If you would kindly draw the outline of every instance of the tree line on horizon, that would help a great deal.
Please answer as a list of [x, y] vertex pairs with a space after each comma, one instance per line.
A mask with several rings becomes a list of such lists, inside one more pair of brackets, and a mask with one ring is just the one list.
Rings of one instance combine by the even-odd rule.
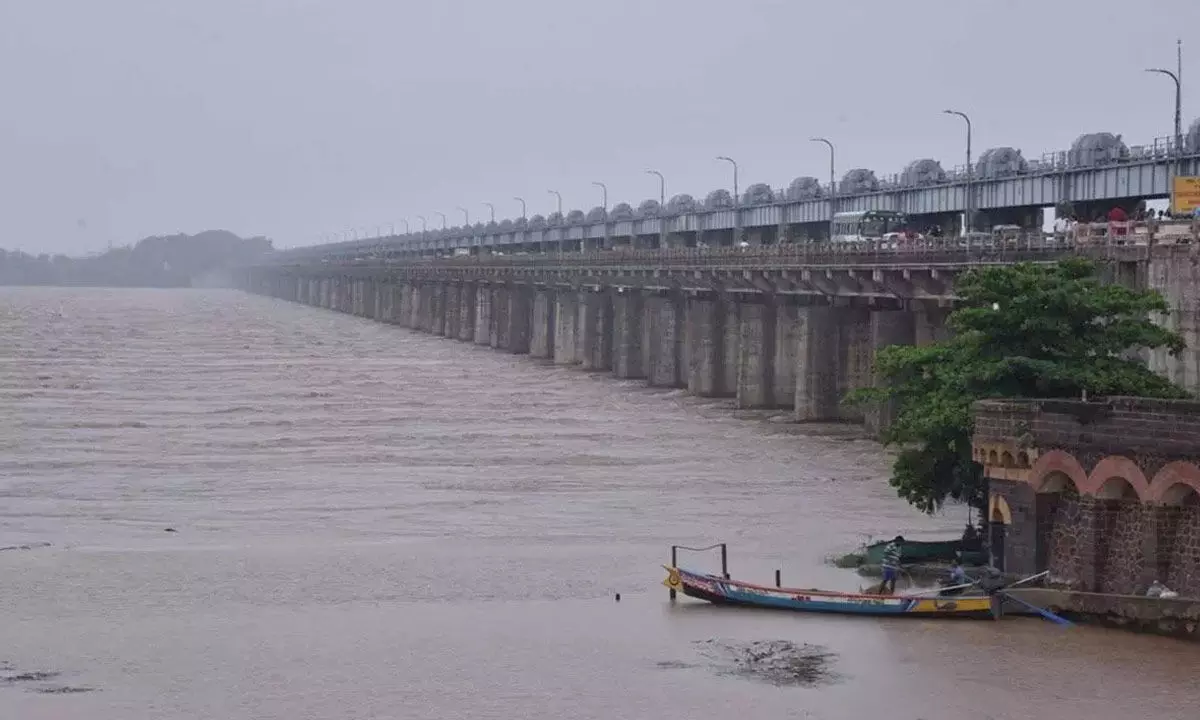
[[251, 262], [273, 251], [272, 242], [264, 237], [242, 238], [228, 231], [214, 230], [191, 235], [183, 234], [149, 237], [129, 246], [111, 249], [101, 254], [87, 257], [71, 257], [61, 254], [31, 254], [0, 249], [0, 285], [140, 287], [189, 287], [199, 284], [210, 284], [231, 268]]

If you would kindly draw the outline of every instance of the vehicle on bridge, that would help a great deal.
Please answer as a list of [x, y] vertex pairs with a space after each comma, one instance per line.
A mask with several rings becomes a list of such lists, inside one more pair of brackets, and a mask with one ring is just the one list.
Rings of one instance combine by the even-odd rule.
[[833, 242], [898, 242], [904, 238], [910, 229], [910, 219], [907, 214], [899, 211], [877, 210], [838, 212], [833, 217], [831, 225], [831, 238]]

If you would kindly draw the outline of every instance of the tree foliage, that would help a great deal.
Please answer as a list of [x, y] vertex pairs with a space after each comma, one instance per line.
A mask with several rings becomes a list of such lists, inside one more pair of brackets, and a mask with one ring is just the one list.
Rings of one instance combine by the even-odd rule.
[[1152, 322], [1152, 314], [1168, 312], [1167, 302], [1157, 292], [1135, 290], [1102, 281], [1097, 266], [1087, 260], [1071, 259], [1049, 265], [1023, 264], [972, 269], [956, 282], [957, 308], [948, 318], [952, 339], [926, 346], [888, 346], [879, 352], [874, 363], [880, 386], [851, 393], [849, 403], [895, 402], [896, 416], [883, 435], [884, 443], [901, 447], [890, 481], [900, 496], [925, 512], [934, 513], [948, 497], [986, 508], [986, 488], [981, 469], [971, 458], [972, 402], [988, 398], [1078, 398], [1081, 394], [1180, 397], [1187, 395], [1167, 379], [1150, 371], [1137, 353], [1163, 347], [1175, 355], [1185, 347], [1181, 336]]

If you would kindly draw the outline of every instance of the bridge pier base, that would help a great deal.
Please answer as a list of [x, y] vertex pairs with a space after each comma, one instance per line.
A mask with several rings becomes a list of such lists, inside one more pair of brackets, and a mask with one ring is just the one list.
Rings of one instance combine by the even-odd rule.
[[645, 335], [648, 359], [646, 370], [648, 385], [658, 387], [687, 387], [686, 305], [682, 296], [675, 294], [665, 296], [652, 296], [647, 298], [645, 310], [646, 330]]
[[489, 344], [492, 348], [507, 349], [508, 321], [507, 317], [509, 312], [508, 295], [508, 288], [504, 286], [492, 286], [490, 290]]
[[835, 308], [823, 305], [813, 305], [797, 309], [797, 357], [794, 402], [794, 416], [798, 422], [816, 422], [836, 420], [839, 416], [838, 377], [838, 341]]
[[627, 289], [613, 296], [613, 349], [612, 368], [615, 376], [624, 379], [644, 378], [646, 376], [644, 358], [644, 299], [640, 290]]
[[460, 305], [461, 299], [460, 284], [454, 283], [446, 283], [443, 295], [445, 299], [444, 318], [444, 336], [450, 338], [457, 339], [459, 335], [461, 318]]
[[[913, 345], [916, 339], [915, 324], [915, 313], [907, 310], [877, 310], [872, 312], [871, 322], [872, 362], [880, 350], [891, 345]], [[866, 413], [866, 424], [869, 431], [878, 434], [890, 426], [894, 420], [898, 407], [895, 401], [887, 401], [872, 409]], [[882, 379], [877, 373], [873, 373], [873, 383], [877, 386], [882, 384]]]
[[725, 378], [726, 346], [725, 324], [727, 311], [720, 300], [693, 297], [688, 300], [688, 323], [687, 332], [688, 352], [687, 387], [691, 394], [703, 397], [722, 397], [734, 394], [735, 386], [728, 385]]
[[532, 317], [533, 291], [531, 287], [523, 285], [516, 285], [509, 288], [507, 293], [508, 301], [507, 324], [505, 332], [506, 341], [502, 348], [513, 354], [527, 354], [530, 350]]
[[480, 345], [491, 345], [491, 326], [492, 288], [487, 285], [478, 285], [475, 292], [476, 300], [476, 311], [473, 342]]
[[467, 282], [458, 286], [459, 298], [459, 314], [458, 333], [457, 337], [460, 341], [469, 342], [473, 341], [475, 336], [475, 316], [477, 307], [476, 294], [477, 287], [475, 283]]
[[751, 301], [739, 301], [740, 317], [739, 360], [737, 370], [736, 403], [738, 408], [775, 408], [774, 394], [776, 343], [776, 304], [774, 298], [765, 296]]
[[794, 408], [796, 387], [799, 343], [799, 308], [791, 298], [783, 296], [778, 299], [776, 307], [775, 344], [775, 353], [773, 365], [772, 398], [773, 407], [790, 410]]
[[608, 371], [613, 368], [613, 333], [615, 314], [611, 291], [589, 291], [581, 292], [580, 307], [580, 320], [578, 329], [581, 353], [580, 360], [583, 370]]
[[556, 364], [570, 365], [579, 363], [577, 348], [577, 329], [580, 311], [579, 293], [566, 291], [560, 291], [555, 294], [554, 304], [555, 326], [554, 339], [552, 349], [553, 359]]
[[553, 290], [545, 289], [536, 289], [533, 298], [529, 353], [531, 357], [546, 359], [552, 359], [555, 352], [556, 306], [555, 294]]
[[430, 283], [430, 322], [429, 333], [443, 337], [446, 333], [445, 325], [446, 321], [446, 304], [447, 284], [440, 282]]

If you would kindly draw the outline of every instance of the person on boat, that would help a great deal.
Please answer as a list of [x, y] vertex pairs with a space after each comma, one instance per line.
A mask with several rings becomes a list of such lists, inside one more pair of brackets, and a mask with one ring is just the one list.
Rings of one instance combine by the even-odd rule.
[[901, 552], [901, 546], [904, 541], [903, 537], [898, 535], [884, 547], [882, 560], [883, 580], [879, 589], [879, 594], [884, 595], [894, 594], [900, 568]]

